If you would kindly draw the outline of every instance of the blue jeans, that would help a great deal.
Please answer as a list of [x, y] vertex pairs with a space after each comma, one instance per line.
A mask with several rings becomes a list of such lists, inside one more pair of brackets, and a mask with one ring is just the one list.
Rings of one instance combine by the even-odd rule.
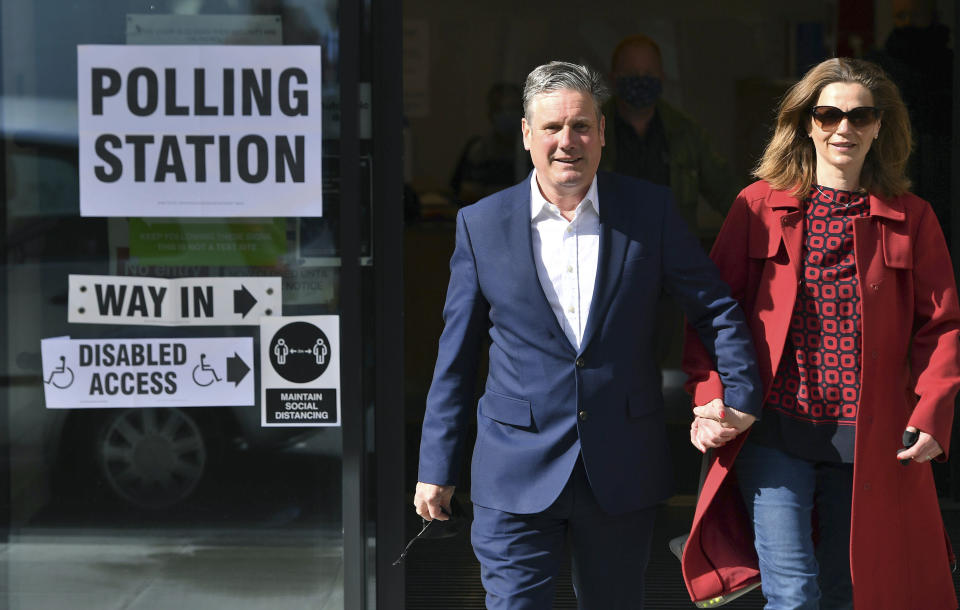
[[[737, 478], [749, 515], [754, 524], [755, 542], [767, 610], [853, 610], [849, 557], [850, 522], [853, 479], [853, 464], [807, 461], [774, 448], [751, 443], [748, 439], [737, 457], [735, 464]], [[812, 521], [815, 506], [817, 516], [818, 544], [814, 547]]]

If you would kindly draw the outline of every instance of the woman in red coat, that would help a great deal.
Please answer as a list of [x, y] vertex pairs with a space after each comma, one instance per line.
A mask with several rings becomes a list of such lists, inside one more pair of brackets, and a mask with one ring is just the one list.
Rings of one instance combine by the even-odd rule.
[[[755, 173], [760, 180], [739, 193], [711, 253], [750, 321], [766, 394], [760, 419], [722, 405], [722, 382], [701, 343], [690, 333], [683, 362], [696, 405], [690, 440], [702, 451], [715, 447], [683, 558], [683, 573], [694, 601], [734, 594], [761, 579], [768, 609], [955, 609], [957, 604], [950, 572], [952, 554], [943, 526], [929, 460], [946, 460], [956, 396], [960, 383], [960, 311], [950, 258], [941, 229], [928, 203], [909, 193], [904, 170], [911, 146], [909, 118], [895, 85], [872, 63], [849, 59], [829, 59], [810, 70], [783, 98], [773, 136]], [[910, 435], [917, 439], [907, 450], [900, 443]]]

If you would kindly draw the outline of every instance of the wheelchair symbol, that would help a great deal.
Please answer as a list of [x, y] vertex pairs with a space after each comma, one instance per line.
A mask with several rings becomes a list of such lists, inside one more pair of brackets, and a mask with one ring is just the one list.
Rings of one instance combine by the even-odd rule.
[[200, 354], [200, 364], [195, 366], [192, 373], [193, 380], [198, 386], [205, 387], [211, 385], [212, 383], [221, 381], [213, 368], [205, 362], [205, 354]]
[[75, 378], [72, 369], [66, 366], [64, 356], [59, 357], [60, 362], [59, 366], [53, 369], [48, 379], [43, 382], [60, 389], [65, 389], [71, 386]]

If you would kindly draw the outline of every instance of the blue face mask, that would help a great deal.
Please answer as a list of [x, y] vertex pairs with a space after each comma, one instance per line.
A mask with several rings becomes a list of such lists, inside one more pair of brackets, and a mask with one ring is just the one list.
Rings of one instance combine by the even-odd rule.
[[617, 96], [631, 106], [639, 109], [652, 107], [662, 95], [662, 80], [654, 76], [623, 76], [616, 79], [616, 88]]

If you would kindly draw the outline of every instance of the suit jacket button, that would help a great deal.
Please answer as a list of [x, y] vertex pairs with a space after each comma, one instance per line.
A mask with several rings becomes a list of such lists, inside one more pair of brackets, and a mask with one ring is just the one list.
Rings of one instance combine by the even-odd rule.
[[578, 414], [579, 419], [582, 421], [586, 421], [588, 417], [588, 413], [584, 410], [580, 410]]
[[585, 367], [585, 361], [583, 357], [578, 357], [575, 362], [576, 367], [581, 368]]

